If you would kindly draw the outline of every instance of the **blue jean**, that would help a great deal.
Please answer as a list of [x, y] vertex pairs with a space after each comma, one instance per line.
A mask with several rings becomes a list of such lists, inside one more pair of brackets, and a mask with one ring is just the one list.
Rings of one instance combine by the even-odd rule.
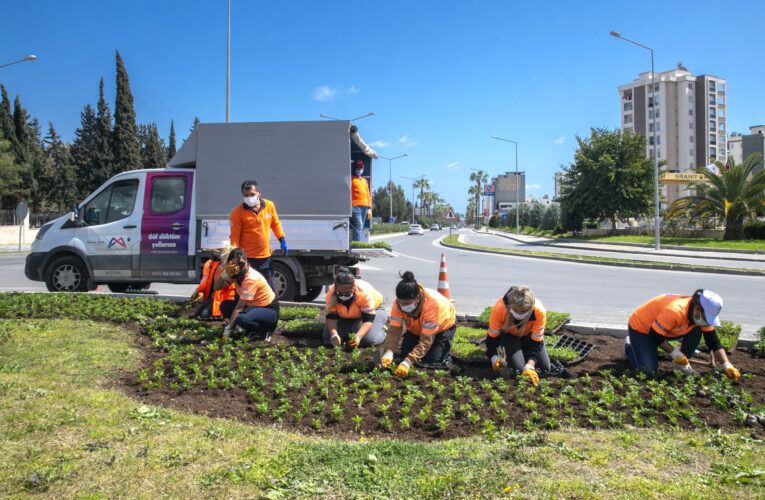
[[[648, 334], [644, 334], [637, 331], [628, 326], [629, 336], [632, 354], [628, 360], [632, 366], [643, 370], [649, 373], [654, 372], [658, 370], [658, 347], [650, 338]], [[681, 340], [681, 345], [680, 350], [689, 360], [693, 357], [702, 337], [702, 333], [700, 328], [694, 328], [687, 334], [681, 337], [677, 337], [676, 340]]]
[[364, 224], [367, 217], [368, 207], [358, 206], [352, 206], [352, 214], [350, 218], [351, 238], [352, 241], [362, 241]]
[[[375, 312], [375, 318], [371, 328], [359, 343], [359, 347], [367, 347], [379, 345], [385, 340], [386, 334], [384, 327], [387, 320], [387, 314], [384, 307], [380, 307]], [[343, 342], [347, 342], [350, 332], [357, 332], [363, 323], [361, 318], [347, 319], [339, 318], [337, 328], [338, 334]], [[325, 344], [330, 345], [330, 333], [325, 325], [323, 332], [323, 339]]]
[[[259, 333], [275, 329], [278, 320], [278, 310], [270, 307], [262, 307], [246, 306], [236, 318], [234, 326], [239, 326], [248, 333]], [[227, 300], [220, 303], [220, 308], [223, 318], [230, 318], [233, 311], [238, 300]]]

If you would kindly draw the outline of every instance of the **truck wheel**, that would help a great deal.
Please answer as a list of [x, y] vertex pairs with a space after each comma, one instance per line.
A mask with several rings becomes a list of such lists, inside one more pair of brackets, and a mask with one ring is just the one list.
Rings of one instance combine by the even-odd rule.
[[317, 298], [321, 294], [323, 287], [321, 286], [317, 286], [313, 287], [309, 287], [305, 295], [298, 295], [295, 299], [295, 301], [300, 302], [311, 302]]
[[73, 257], [63, 257], [53, 262], [47, 269], [45, 276], [47, 289], [52, 292], [84, 292], [88, 291], [87, 285], [88, 275], [87, 269], [79, 258]]
[[109, 283], [107, 284], [111, 292], [116, 293], [125, 293], [128, 289], [139, 290], [144, 290], [149, 288], [150, 283], [144, 282], [118, 282], [114, 283]]
[[278, 300], [283, 301], [291, 301], [295, 300], [296, 292], [296, 285], [294, 276], [289, 267], [282, 263], [278, 262], [273, 262], [274, 280], [274, 291]]

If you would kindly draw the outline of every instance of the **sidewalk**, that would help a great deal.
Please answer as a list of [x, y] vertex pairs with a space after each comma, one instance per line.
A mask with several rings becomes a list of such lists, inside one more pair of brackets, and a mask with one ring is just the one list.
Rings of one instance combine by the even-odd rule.
[[22, 254], [30, 252], [31, 244], [21, 244], [21, 250], [19, 251], [19, 244], [13, 244], [11, 245], [0, 245], [0, 254]]

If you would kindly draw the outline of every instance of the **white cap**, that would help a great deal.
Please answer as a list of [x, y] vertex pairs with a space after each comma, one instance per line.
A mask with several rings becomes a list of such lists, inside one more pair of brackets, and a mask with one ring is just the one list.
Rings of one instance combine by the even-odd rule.
[[723, 306], [723, 300], [721, 296], [714, 292], [709, 290], [704, 290], [702, 294], [699, 295], [700, 305], [702, 306], [706, 320], [709, 324], [717, 327], [721, 326], [719, 315]]

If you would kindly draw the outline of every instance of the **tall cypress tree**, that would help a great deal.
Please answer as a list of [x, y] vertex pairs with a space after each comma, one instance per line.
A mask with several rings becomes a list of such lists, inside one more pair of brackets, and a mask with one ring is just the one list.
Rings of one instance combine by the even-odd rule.
[[176, 153], [176, 141], [174, 127], [174, 123], [172, 119], [171, 121], [169, 140], [167, 151], [167, 161], [169, 162]]
[[45, 171], [47, 175], [39, 179], [41, 190], [56, 194], [49, 201], [50, 205], [55, 207], [60, 212], [67, 211], [71, 204], [78, 201], [78, 189], [75, 169], [69, 148], [63, 142], [53, 126], [50, 122], [48, 133], [45, 138], [46, 153], [50, 160], [50, 169]]
[[116, 51], [116, 92], [112, 149], [115, 168], [115, 172], [130, 170], [141, 168], [140, 146], [138, 136], [135, 115], [133, 96], [130, 89], [128, 75], [121, 57], [118, 51]]
[[142, 146], [141, 152], [142, 168], [163, 168], [166, 164], [166, 155], [163, 142], [160, 138], [156, 124], [151, 124], [143, 124], [139, 125], [139, 136]]
[[29, 160], [28, 139], [27, 116], [26, 110], [24, 110], [21, 104], [19, 95], [16, 95], [14, 102], [13, 115], [14, 133], [16, 140], [16, 150], [15, 152], [17, 160], [22, 163], [27, 163]]
[[100, 185], [115, 174], [112, 150], [112, 119], [109, 107], [104, 97], [104, 83], [102, 77], [99, 84], [99, 97], [97, 105], [97, 113], [94, 132], [95, 149], [93, 161], [93, 170], [92, 174], [93, 184]]
[[96, 149], [95, 133], [96, 123], [96, 115], [91, 105], [87, 104], [81, 114], [81, 124], [79, 128], [75, 130], [75, 139], [72, 145], [71, 152], [75, 167], [76, 177], [80, 180], [78, 198], [86, 196], [101, 184], [95, 184], [96, 180], [92, 174]]
[[11, 147], [14, 147], [16, 140], [15, 130], [9, 97], [5, 88], [1, 83], [0, 85], [0, 89], [2, 96], [2, 101], [0, 101], [0, 127], [3, 133], [4, 139], [9, 142]]

